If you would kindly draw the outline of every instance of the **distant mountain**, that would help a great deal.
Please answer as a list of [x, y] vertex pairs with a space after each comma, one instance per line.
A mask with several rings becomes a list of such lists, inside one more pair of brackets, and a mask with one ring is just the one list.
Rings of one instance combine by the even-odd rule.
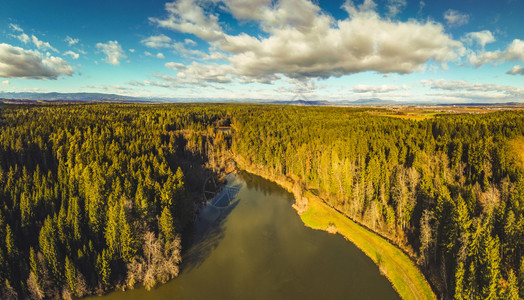
[[398, 105], [434, 105], [457, 106], [523, 106], [523, 102], [493, 103], [463, 103], [411, 102], [388, 100], [377, 98], [360, 99], [353, 101], [346, 100], [338, 101], [316, 100], [294, 100], [284, 101], [244, 98], [230, 99], [232, 98], [158, 98], [136, 97], [125, 96], [116, 94], [94, 93], [87, 93], [83, 92], [75, 93], [60, 93], [56, 92], [46, 93], [16, 92], [0, 92], [0, 103], [7, 103], [11, 102], [22, 103], [35, 103], [36, 101], [49, 102], [121, 102], [144, 103], [168, 103], [183, 102], [236, 103], [240, 102], [249, 103], [255, 103], [278, 104], [304, 106], [327, 106], [331, 105], [350, 106], [375, 106]]
[[22, 92], [18, 93], [14, 92], [0, 92], [0, 98], [7, 99], [14, 99], [35, 100], [58, 101], [96, 101], [94, 100], [103, 101], [147, 101], [147, 99], [142, 98], [138, 98], [113, 94], [95, 93], [59, 93], [55, 92], [47, 93], [34, 93]]
[[291, 101], [275, 101], [267, 102], [265, 103], [278, 104], [295, 105], [304, 106], [308, 106], [312, 105], [313, 106], [318, 106], [331, 105], [333, 104], [328, 101], [324, 100], [316, 100], [311, 101], [307, 100], [295, 100]]
[[348, 105], [397, 105], [401, 104], [402, 105], [407, 103], [405, 103], [392, 100], [386, 100], [378, 98], [371, 98], [369, 99], [361, 99], [353, 101], [340, 101], [337, 103]]

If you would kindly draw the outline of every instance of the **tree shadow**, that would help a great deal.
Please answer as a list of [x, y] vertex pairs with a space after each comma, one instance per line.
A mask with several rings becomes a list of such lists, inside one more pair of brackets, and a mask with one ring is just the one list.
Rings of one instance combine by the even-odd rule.
[[[228, 186], [231, 188], [226, 195], [220, 193], [216, 196], [223, 197], [220, 199], [220, 206], [213, 205], [213, 200], [207, 205], [201, 208], [196, 220], [193, 228], [192, 239], [189, 243], [187, 252], [184, 253], [181, 268], [181, 273], [187, 272], [195, 268], [199, 267], [219, 244], [224, 237], [225, 225], [227, 218], [239, 203], [241, 199], [235, 199], [241, 185], [238, 184], [234, 186]], [[222, 198], [230, 198], [225, 200]]]

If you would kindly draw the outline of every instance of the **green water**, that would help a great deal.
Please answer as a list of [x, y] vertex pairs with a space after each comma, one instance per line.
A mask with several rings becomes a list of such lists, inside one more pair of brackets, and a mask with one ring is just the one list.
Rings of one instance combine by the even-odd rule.
[[228, 206], [219, 208], [209, 205], [203, 208], [195, 225], [192, 244], [184, 256], [181, 273], [179, 277], [149, 292], [142, 289], [111, 293], [102, 298], [109, 299], [251, 299], [400, 299], [385, 277], [380, 274], [377, 266], [357, 248], [339, 235], [334, 235], [304, 227], [299, 217], [291, 207], [293, 196], [275, 184], [246, 172], [235, 175], [229, 175], [228, 180], [229, 191], [232, 197], [223, 198], [218, 204], [224, 206], [231, 200]]

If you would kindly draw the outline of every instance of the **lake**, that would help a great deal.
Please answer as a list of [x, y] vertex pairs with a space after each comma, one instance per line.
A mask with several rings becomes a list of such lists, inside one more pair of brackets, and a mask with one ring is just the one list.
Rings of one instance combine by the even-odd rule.
[[179, 277], [149, 292], [143, 289], [114, 292], [101, 298], [108, 299], [213, 299], [400, 299], [385, 277], [381, 275], [377, 266], [355, 246], [339, 235], [334, 235], [305, 227], [291, 206], [294, 201], [292, 195], [277, 185], [260, 177], [244, 172], [228, 175], [228, 185], [210, 204], [202, 208], [192, 231], [191, 240], [187, 242]]

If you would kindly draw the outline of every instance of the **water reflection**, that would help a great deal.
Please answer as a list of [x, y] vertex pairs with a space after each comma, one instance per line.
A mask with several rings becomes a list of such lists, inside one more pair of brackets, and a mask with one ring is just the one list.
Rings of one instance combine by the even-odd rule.
[[222, 200], [203, 208], [198, 220], [195, 225], [193, 242], [184, 255], [181, 275], [176, 279], [149, 292], [143, 289], [113, 293], [105, 297], [109, 299], [232, 299], [400, 299], [387, 280], [380, 274], [377, 266], [357, 248], [339, 235], [332, 235], [304, 227], [301, 221], [290, 205], [291, 195], [274, 184], [259, 177], [245, 173], [230, 176], [228, 186], [239, 187], [231, 198], [226, 201]]

